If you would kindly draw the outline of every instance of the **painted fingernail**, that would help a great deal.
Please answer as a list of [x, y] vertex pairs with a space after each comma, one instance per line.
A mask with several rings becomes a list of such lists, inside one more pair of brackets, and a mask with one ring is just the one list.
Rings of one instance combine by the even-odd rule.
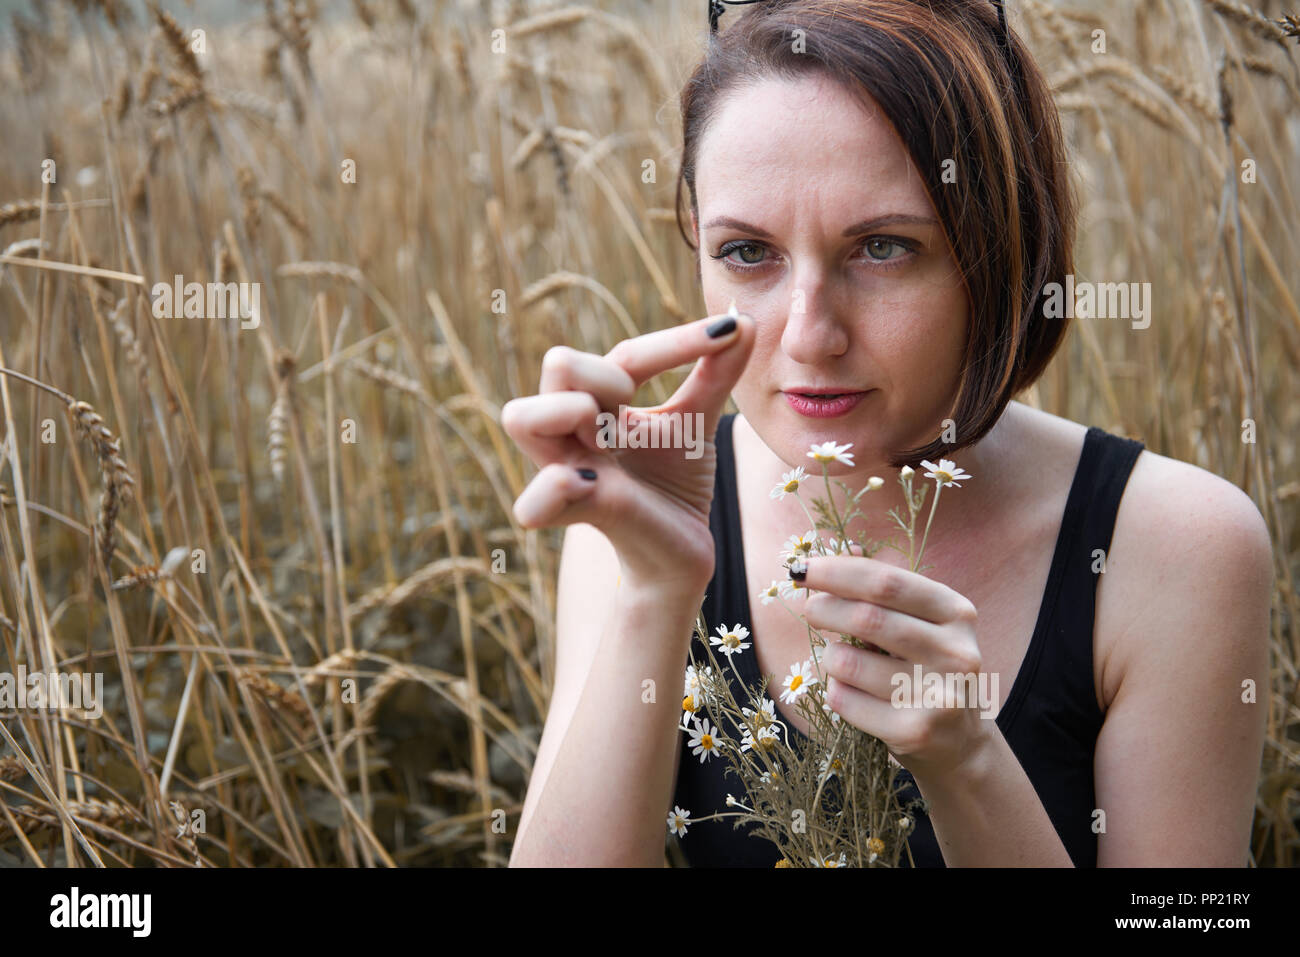
[[597, 474], [595, 470], [590, 468], [580, 468], [576, 470], [580, 477], [586, 480], [593, 481], [597, 478]]
[[730, 334], [736, 329], [737, 323], [735, 317], [729, 316], [717, 320], [709, 325], [706, 329], [706, 332], [709, 337], [715, 339], [723, 337]]
[[788, 566], [789, 577], [793, 580], [798, 581], [804, 581], [807, 573], [807, 563], [801, 559], [797, 559]]

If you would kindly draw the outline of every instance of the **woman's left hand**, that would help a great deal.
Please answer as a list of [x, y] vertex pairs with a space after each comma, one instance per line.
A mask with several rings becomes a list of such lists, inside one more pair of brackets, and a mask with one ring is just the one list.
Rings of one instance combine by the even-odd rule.
[[[828, 639], [821, 660], [827, 705], [850, 724], [882, 740], [896, 759], [919, 779], [950, 774], [980, 750], [997, 731], [993, 719], [998, 707], [996, 676], [980, 677], [982, 658], [976, 638], [977, 609], [969, 599], [947, 586], [914, 572], [861, 555], [814, 556], [805, 561], [807, 572], [801, 583], [811, 591], [803, 611], [807, 621]], [[918, 664], [924, 681], [933, 673], [948, 687], [967, 692], [965, 702], [939, 696], [946, 706], [912, 707], [912, 701], [923, 702], [925, 686], [913, 688]], [[836, 638], [841, 632], [878, 647], [879, 651], [862, 650]], [[990, 700], [979, 700], [991, 686]]]

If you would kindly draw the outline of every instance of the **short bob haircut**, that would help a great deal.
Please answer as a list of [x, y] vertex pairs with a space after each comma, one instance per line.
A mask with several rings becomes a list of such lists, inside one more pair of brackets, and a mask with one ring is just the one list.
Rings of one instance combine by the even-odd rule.
[[979, 440], [992, 428], [1012, 398], [1039, 378], [1066, 335], [1067, 320], [1046, 318], [1039, 304], [1045, 282], [1063, 282], [1073, 268], [1073, 241], [1077, 212], [1059, 116], [1047, 84], [1024, 44], [1012, 33], [1005, 45], [995, 5], [987, 0], [760, 0], [710, 38], [708, 49], [682, 89], [683, 155], [676, 187], [676, 222], [690, 249], [699, 251], [682, 222], [682, 184], [688, 189], [691, 215], [697, 223], [696, 158], [703, 133], [730, 91], [766, 78], [795, 79], [808, 71], [822, 71], [867, 103], [872, 98], [891, 122], [921, 176], [964, 279], [970, 318], [959, 387], [951, 412], [957, 442], [945, 443], [938, 437], [928, 445], [895, 453], [889, 463], [896, 468], [946, 456]]

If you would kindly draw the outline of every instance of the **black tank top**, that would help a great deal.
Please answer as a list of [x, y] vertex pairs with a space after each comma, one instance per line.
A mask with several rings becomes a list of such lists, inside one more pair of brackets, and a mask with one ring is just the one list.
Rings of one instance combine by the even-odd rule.
[[[1097, 576], [1093, 571], [1095, 549], [1108, 550], [1119, 503], [1143, 443], [1089, 427], [1066, 504], [1035, 629], [1023, 662], [995, 722], [1030, 779], [1076, 867], [1096, 867], [1097, 844], [1093, 826], [1095, 803], [1093, 764], [1095, 744], [1103, 719], [1095, 698], [1093, 671], [1093, 630]], [[706, 593], [702, 613], [711, 632], [720, 624], [751, 626], [749, 589], [744, 565], [732, 436], [734, 414], [721, 418], [716, 435], [717, 467], [710, 523], [716, 551], [715, 573]], [[735, 827], [733, 818], [689, 822], [686, 837], [669, 836], [691, 866], [772, 867], [781, 857], [775, 844], [751, 833], [754, 825]], [[742, 783], [720, 756], [701, 764], [682, 732], [675, 803], [696, 819], [725, 810], [728, 792], [750, 806]], [[908, 843], [917, 867], [945, 867], [929, 817], [921, 813]], [[752, 687], [761, 681], [753, 645], [732, 658], [743, 682]], [[920, 796], [911, 774], [900, 770], [901, 804]], [[742, 704], [748, 697], [724, 661], [723, 673]], [[697, 663], [710, 660], [695, 636], [691, 650]], [[791, 724], [790, 734], [806, 741], [806, 736]]]

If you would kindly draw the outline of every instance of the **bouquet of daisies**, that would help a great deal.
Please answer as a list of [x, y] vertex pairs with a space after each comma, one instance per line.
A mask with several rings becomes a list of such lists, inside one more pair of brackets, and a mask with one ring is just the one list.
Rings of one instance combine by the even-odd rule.
[[[698, 615], [696, 630], [709, 661], [693, 660], [686, 670], [681, 728], [690, 734], [687, 745], [702, 762], [721, 758], [741, 783], [747, 802], [727, 794], [727, 809], [691, 820], [690, 811], [675, 806], [667, 821], [672, 832], [684, 837], [688, 826], [701, 820], [734, 819], [736, 826], [751, 824], [755, 835], [774, 842], [782, 854], [777, 867], [896, 867], [902, 862], [918, 814], [927, 810], [923, 799], [901, 800], [900, 767], [883, 742], [842, 720], [825, 702], [826, 681], [819, 664], [827, 641], [792, 605], [808, 591], [798, 580], [774, 580], [757, 595], [764, 605], [778, 600], [808, 632], [810, 658], [792, 664], [781, 685], [780, 700], [794, 706], [811, 727], [808, 737], [792, 735], [764, 690], [772, 674], [753, 687], [745, 685], [732, 660], [752, 647], [745, 625], [720, 623], [713, 634]], [[877, 476], [856, 492], [828, 475], [831, 461], [853, 464], [850, 446], [831, 442], [812, 446], [807, 455], [821, 465], [825, 496], [805, 501], [806, 470], [801, 466], [785, 474], [772, 492], [773, 499], [796, 496], [812, 528], [787, 540], [781, 556], [786, 571], [813, 555], [855, 554], [871, 557], [886, 546], [907, 555], [910, 570], [924, 574], [921, 560], [942, 487], [969, 476], [945, 458], [937, 466], [924, 461], [925, 477], [935, 479], [935, 494], [918, 542], [917, 526], [930, 486], [913, 489], [914, 470], [905, 466], [899, 474], [909, 515], [891, 509], [888, 514], [902, 535], [882, 542], [851, 533], [855, 520], [863, 516], [863, 498], [884, 485]], [[722, 669], [730, 667], [747, 700], [738, 701]], [[836, 638], [877, 652], [881, 649], [843, 633]]]

